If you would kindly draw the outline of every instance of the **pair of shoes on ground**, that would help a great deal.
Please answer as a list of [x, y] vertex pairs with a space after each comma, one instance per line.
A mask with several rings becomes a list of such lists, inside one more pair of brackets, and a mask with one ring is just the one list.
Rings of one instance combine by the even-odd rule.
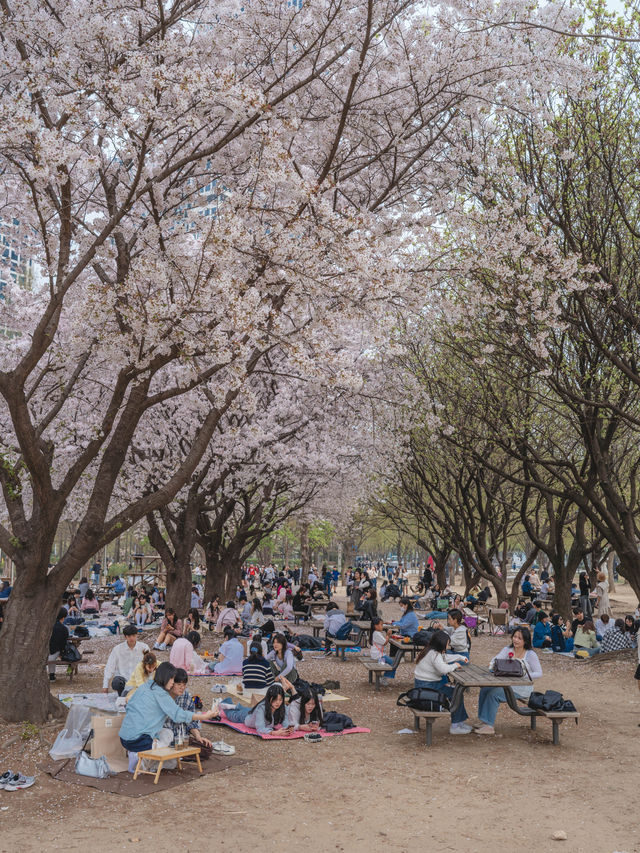
[[0, 776], [0, 788], [9, 791], [14, 791], [31, 787], [35, 782], [35, 777], [28, 777], [23, 774], [8, 770]]
[[165, 642], [160, 644], [156, 642], [153, 647], [154, 650], [160, 650], [164, 651], [167, 647]]

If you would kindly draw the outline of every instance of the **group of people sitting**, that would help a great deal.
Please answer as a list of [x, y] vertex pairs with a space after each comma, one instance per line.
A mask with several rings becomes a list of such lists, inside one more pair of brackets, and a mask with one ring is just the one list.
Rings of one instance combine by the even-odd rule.
[[529, 624], [533, 630], [533, 644], [534, 648], [547, 649], [559, 653], [572, 653], [577, 656], [582, 657], [628, 648], [636, 648], [639, 623], [631, 614], [615, 620], [606, 612], [594, 622], [593, 618], [585, 614], [581, 605], [572, 609], [573, 620], [566, 622], [561, 614], [544, 611], [541, 601], [526, 602], [522, 599], [515, 611], [513, 623], [518, 624], [520, 620]]

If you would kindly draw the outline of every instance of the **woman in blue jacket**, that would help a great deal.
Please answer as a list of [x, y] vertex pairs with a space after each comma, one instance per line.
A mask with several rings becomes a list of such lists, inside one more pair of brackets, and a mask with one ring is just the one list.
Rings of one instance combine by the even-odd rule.
[[122, 745], [131, 754], [151, 749], [155, 739], [162, 728], [167, 717], [175, 723], [189, 723], [193, 720], [205, 720], [213, 718], [217, 712], [213, 710], [200, 713], [193, 713], [178, 706], [169, 693], [173, 685], [177, 670], [170, 662], [163, 662], [157, 668], [153, 679], [145, 683], [136, 690], [129, 701], [119, 734]]
[[551, 632], [551, 627], [549, 619], [549, 615], [542, 610], [538, 616], [538, 621], [535, 626], [533, 636], [533, 648], [546, 648], [550, 647], [552, 643]]
[[418, 617], [414, 611], [411, 600], [407, 597], [401, 597], [400, 602], [403, 609], [403, 614], [400, 620], [394, 621], [392, 624], [402, 636], [412, 637], [418, 631], [419, 627]]

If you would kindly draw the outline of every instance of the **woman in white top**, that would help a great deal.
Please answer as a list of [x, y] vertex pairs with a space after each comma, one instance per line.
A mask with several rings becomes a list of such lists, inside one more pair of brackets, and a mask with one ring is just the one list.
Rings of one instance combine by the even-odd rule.
[[323, 720], [322, 704], [319, 696], [316, 691], [311, 688], [302, 691], [294, 696], [288, 708], [288, 718], [289, 726], [293, 727], [293, 731], [300, 731], [311, 732], [316, 731], [322, 726]]
[[[448, 682], [447, 675], [460, 667], [462, 663], [468, 662], [467, 658], [461, 655], [446, 655], [447, 648], [451, 637], [445, 632], [439, 629], [433, 635], [429, 644], [418, 655], [416, 667], [414, 673], [414, 687], [420, 687], [431, 688], [443, 693], [451, 699], [453, 695], [454, 689]], [[468, 734], [472, 731], [472, 727], [463, 722], [469, 718], [462, 699], [459, 706], [451, 715], [450, 734]]]
[[234, 631], [231, 627], [227, 626], [224, 630], [225, 642], [222, 643], [219, 650], [220, 660], [214, 667], [214, 673], [218, 675], [231, 674], [242, 674], [242, 665], [244, 657], [244, 648], [241, 642], [237, 638]]
[[608, 590], [608, 582], [607, 575], [603, 572], [599, 572], [597, 576], [598, 583], [596, 587], [597, 601], [597, 614], [600, 618], [605, 613], [610, 616], [612, 616], [612, 611], [610, 606]]
[[[504, 648], [491, 660], [490, 669], [496, 659], [505, 659], [512, 658], [520, 661], [531, 680], [542, 677], [542, 670], [538, 656], [532, 649], [531, 633], [527, 627], [520, 627], [513, 632], [511, 645]], [[500, 703], [506, 702], [505, 688], [497, 687], [485, 687], [480, 689], [478, 708], [478, 717], [482, 725], [475, 730], [480, 734], [495, 734], [494, 723]], [[511, 687], [512, 691], [517, 698], [528, 699], [533, 689], [531, 682], [525, 675], [522, 687]]]
[[462, 611], [456, 607], [448, 611], [447, 618], [447, 625], [444, 629], [450, 636], [451, 640], [450, 644], [451, 650], [448, 654], [449, 658], [453, 654], [462, 655], [467, 658], [469, 657], [470, 647], [470, 642], [468, 630], [464, 622], [464, 617]]

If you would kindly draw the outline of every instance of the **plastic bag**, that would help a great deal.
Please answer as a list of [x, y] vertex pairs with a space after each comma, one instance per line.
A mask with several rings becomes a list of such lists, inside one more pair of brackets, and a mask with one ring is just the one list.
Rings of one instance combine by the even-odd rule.
[[58, 735], [49, 752], [50, 757], [55, 760], [75, 757], [83, 748], [85, 742], [91, 730], [91, 709], [87, 707], [78, 705], [72, 705], [66, 720], [65, 727]]
[[54, 743], [49, 752], [50, 757], [54, 760], [66, 759], [76, 757], [83, 747], [85, 740], [77, 730], [68, 731], [65, 727], [58, 735]]

